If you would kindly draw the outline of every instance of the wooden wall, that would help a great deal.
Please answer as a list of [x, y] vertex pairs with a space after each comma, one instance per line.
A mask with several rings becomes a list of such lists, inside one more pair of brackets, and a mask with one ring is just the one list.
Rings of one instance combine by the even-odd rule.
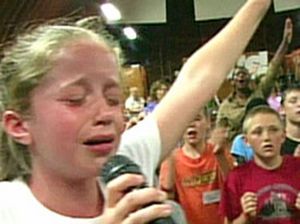
[[140, 91], [141, 96], [142, 96], [146, 99], [148, 95], [148, 90], [147, 75], [144, 67], [140, 65], [135, 65], [131, 66], [126, 66], [122, 68], [121, 74], [122, 86], [124, 94], [124, 96], [125, 100], [128, 96], [130, 87], [137, 87]]

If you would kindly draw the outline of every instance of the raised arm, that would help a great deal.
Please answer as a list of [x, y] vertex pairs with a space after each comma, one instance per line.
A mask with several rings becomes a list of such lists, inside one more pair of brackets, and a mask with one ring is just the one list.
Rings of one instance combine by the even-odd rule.
[[258, 87], [262, 92], [265, 98], [269, 96], [271, 92], [275, 82], [278, 76], [280, 66], [288, 49], [288, 47], [292, 39], [293, 33], [293, 27], [292, 20], [288, 17], [285, 21], [285, 23], [282, 40], [275, 54], [271, 60], [266, 74], [262, 79]]
[[212, 130], [210, 141], [214, 146], [214, 147], [213, 151], [218, 162], [223, 179], [225, 179], [230, 170], [233, 168], [233, 164], [232, 159], [228, 159], [230, 158], [229, 146], [228, 137], [228, 127], [217, 127]]
[[231, 21], [213, 38], [206, 44], [194, 53], [187, 61], [182, 68], [176, 81], [153, 113], [153, 115], [157, 120], [161, 135], [163, 152], [161, 159], [168, 155], [170, 151], [174, 148], [177, 141], [181, 136], [186, 127], [199, 111], [214, 95], [224, 80], [226, 76], [236, 61], [244, 50], [266, 12], [271, 4], [271, 0], [248, 0]]

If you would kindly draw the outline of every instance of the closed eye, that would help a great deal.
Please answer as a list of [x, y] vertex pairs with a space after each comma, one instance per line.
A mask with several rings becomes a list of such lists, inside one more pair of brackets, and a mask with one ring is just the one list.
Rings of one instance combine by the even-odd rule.
[[107, 101], [110, 106], [117, 106], [121, 104], [121, 101], [119, 97], [110, 97], [112, 98], [107, 98]]
[[108, 105], [113, 106], [117, 106], [121, 105], [122, 101], [122, 92], [119, 86], [115, 83], [112, 84], [107, 86], [104, 90], [104, 96], [106, 101]]
[[294, 99], [290, 99], [288, 102], [293, 104], [297, 102], [297, 99], [293, 98]]
[[81, 97], [79, 98], [67, 98], [59, 100], [61, 101], [68, 105], [72, 106], [76, 106], [81, 105], [85, 102], [85, 98]]

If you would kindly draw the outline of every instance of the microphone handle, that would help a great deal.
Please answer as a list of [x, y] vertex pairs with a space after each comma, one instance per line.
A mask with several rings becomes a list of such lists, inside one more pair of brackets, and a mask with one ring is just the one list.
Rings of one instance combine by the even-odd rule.
[[175, 223], [171, 217], [164, 217], [162, 218], [156, 219], [149, 222], [147, 223], [150, 224], [175, 224]]

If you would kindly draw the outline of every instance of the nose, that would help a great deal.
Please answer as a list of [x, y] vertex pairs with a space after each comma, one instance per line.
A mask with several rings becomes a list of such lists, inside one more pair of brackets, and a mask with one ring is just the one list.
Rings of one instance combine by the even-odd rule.
[[188, 128], [194, 128], [196, 123], [197, 122], [193, 121], [189, 123], [191, 124], [188, 125]]
[[101, 100], [96, 103], [95, 104], [93, 109], [94, 117], [94, 125], [103, 125], [103, 126], [111, 124], [113, 121], [114, 114], [113, 109], [105, 100]]
[[265, 129], [264, 129], [262, 133], [263, 140], [266, 141], [270, 140], [270, 138], [269, 131]]

